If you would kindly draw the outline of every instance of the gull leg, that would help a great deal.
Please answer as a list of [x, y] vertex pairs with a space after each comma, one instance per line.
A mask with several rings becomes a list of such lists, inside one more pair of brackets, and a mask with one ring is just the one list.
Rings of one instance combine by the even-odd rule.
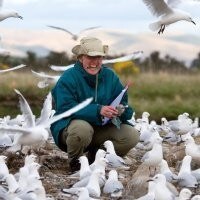
[[160, 34], [161, 32], [162, 34], [163, 25], [164, 24], [162, 24], [158, 32], [159, 36]]
[[164, 24], [163, 27], [161, 31], [162, 35], [164, 31], [166, 26]]

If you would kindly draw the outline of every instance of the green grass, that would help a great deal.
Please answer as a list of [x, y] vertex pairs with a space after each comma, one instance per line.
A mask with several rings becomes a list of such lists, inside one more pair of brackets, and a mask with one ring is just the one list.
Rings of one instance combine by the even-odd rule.
[[[136, 117], [140, 117], [143, 111], [148, 111], [150, 114], [150, 118], [160, 122], [161, 117], [165, 117], [169, 119], [175, 119], [180, 113], [187, 112], [192, 116], [192, 118], [200, 116], [200, 74], [185, 75], [181, 74], [160, 73], [156, 74], [150, 73], [146, 73], [135, 76], [125, 77], [121, 77], [125, 84], [128, 80], [134, 83], [129, 89], [129, 102], [134, 108], [136, 112]], [[34, 114], [39, 115], [44, 100], [46, 95], [50, 91], [51, 87], [46, 88], [42, 90], [37, 87], [37, 83], [39, 79], [35, 77], [30, 73], [12, 72], [4, 74], [0, 74], [0, 117], [7, 115], [15, 116], [15, 115], [20, 113], [19, 107], [17, 107], [18, 103], [18, 99], [13, 89], [15, 88], [19, 90], [24, 96], [30, 104], [30, 105], [33, 110]]]
[[200, 116], [200, 106], [199, 102], [200, 96], [200, 74], [187, 75], [179, 74], [157, 73], [159, 74], [146, 73], [148, 74], [141, 74], [138, 76], [131, 78], [134, 83], [132, 87], [130, 87], [129, 92], [130, 101], [131, 105], [135, 108], [137, 117], [140, 117], [143, 111], [148, 111], [153, 119], [159, 122], [161, 117], [166, 117], [170, 119], [174, 119], [177, 118], [177, 115], [184, 112], [188, 112], [192, 117]]
[[37, 83], [39, 79], [33, 76], [32, 73], [9, 72], [9, 73], [0, 74], [0, 117], [7, 115], [15, 116], [17, 114], [21, 114], [18, 101], [19, 102], [17, 94], [14, 91], [14, 89], [18, 89], [23, 95], [27, 100], [35, 115], [39, 115], [41, 109], [45, 98], [51, 88], [49, 87], [44, 89], [40, 89], [37, 87]]

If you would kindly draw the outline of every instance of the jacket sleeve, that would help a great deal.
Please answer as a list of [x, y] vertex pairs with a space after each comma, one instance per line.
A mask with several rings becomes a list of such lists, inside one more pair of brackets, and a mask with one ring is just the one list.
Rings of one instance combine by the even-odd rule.
[[[64, 112], [75, 106], [81, 102], [78, 98], [75, 82], [71, 81], [67, 81], [62, 79], [60, 79], [53, 90], [52, 93], [54, 99], [55, 105], [56, 114], [59, 114]], [[97, 125], [101, 125], [102, 121], [101, 122], [100, 111], [101, 107], [99, 104], [95, 104], [94, 102], [84, 108], [75, 113], [69, 117], [67, 118], [74, 119], [80, 119], [88, 121], [90, 123]], [[85, 100], [84, 98], [82, 101]]]

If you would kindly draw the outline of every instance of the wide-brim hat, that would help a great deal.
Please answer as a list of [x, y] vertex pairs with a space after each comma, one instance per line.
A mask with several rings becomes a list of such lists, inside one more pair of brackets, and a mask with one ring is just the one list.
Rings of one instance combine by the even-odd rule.
[[97, 56], [105, 56], [107, 54], [108, 50], [108, 45], [103, 45], [101, 40], [97, 39], [98, 38], [89, 37], [85, 37], [80, 40], [80, 44], [73, 47], [71, 52], [78, 56], [80, 55]]

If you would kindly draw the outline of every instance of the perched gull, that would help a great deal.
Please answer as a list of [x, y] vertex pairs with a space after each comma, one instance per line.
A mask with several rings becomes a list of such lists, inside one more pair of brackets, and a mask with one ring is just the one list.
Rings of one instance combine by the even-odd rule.
[[179, 200], [189, 200], [192, 195], [192, 193], [189, 189], [185, 188], [183, 188], [180, 192], [178, 199]]
[[165, 176], [167, 181], [170, 182], [171, 182], [175, 179], [177, 179], [177, 175], [173, 174], [170, 169], [166, 160], [162, 159], [161, 163], [159, 164], [160, 168], [160, 173], [164, 175]]
[[25, 67], [27, 66], [23, 64], [19, 64], [21, 65], [15, 66], [15, 67], [3, 70], [0, 70], [0, 73], [2, 73], [15, 70], [18, 69]]
[[101, 26], [91, 27], [87, 28], [80, 31], [79, 34], [75, 34], [67, 30], [67, 29], [55, 26], [48, 25], [48, 27], [60, 30], [65, 32], [71, 35], [73, 40], [76, 40], [74, 41], [78, 40], [78, 39], [81, 33], [82, 34], [84, 32], [94, 29], [98, 28]]
[[176, 193], [174, 193], [168, 188], [165, 176], [161, 174], [156, 174], [153, 178], [149, 179], [149, 181], [153, 181], [155, 183], [154, 190], [155, 196], [155, 200], [174, 200], [176, 196]]
[[179, 21], [183, 20], [194, 23], [195, 25], [195, 22], [194, 22], [189, 14], [183, 11], [175, 9], [174, 6], [181, 0], [168, 0], [167, 3], [163, 0], [143, 0], [144, 4], [145, 3], [152, 13], [152, 14], [157, 16], [158, 17], [162, 17], [157, 22], [150, 24], [149, 28], [154, 31], [160, 30], [158, 31], [158, 35], [159, 34], [164, 32], [166, 26], [176, 22]]
[[0, 147], [8, 147], [12, 146], [13, 142], [11, 137], [10, 136], [10, 135], [5, 132], [2, 132], [0, 136]]
[[61, 191], [68, 196], [68, 194], [71, 194], [71, 196], [73, 195], [78, 196], [78, 200], [99, 200], [94, 198], [93, 198], [89, 196], [89, 192], [87, 188], [85, 187], [78, 187], [80, 188], [76, 188], [62, 189]]
[[104, 142], [104, 147], [106, 148], [106, 152], [107, 152], [105, 157], [108, 161], [109, 168], [110, 167], [111, 167], [118, 168], [116, 167], [122, 168], [129, 169], [129, 168], [126, 164], [123, 158], [117, 155], [115, 151], [114, 146], [112, 142], [113, 141], [108, 140]]
[[[95, 165], [93, 170], [92, 169], [91, 174], [88, 170], [88, 174], [86, 170], [85, 176], [86, 175], [88, 175], [82, 178], [79, 179], [81, 180], [77, 182], [71, 187], [86, 187], [89, 181], [90, 177], [92, 173], [92, 171], [93, 171], [97, 170], [101, 171], [101, 175], [100, 175], [98, 180], [99, 182], [100, 187], [103, 187], [105, 183], [106, 180], [105, 175], [105, 169], [108, 162], [109, 161], [105, 158], [102, 157], [100, 158], [96, 161], [96, 165]], [[80, 178], [81, 176], [81, 169], [80, 171]], [[81, 166], [82, 168], [82, 165]]]
[[104, 193], [110, 194], [111, 197], [118, 197], [118, 198], [122, 196], [122, 190], [124, 189], [122, 184], [118, 179], [118, 174], [116, 170], [112, 170], [109, 172], [109, 176], [108, 179], [105, 184], [103, 190]]
[[198, 186], [198, 183], [195, 177], [195, 176], [192, 175], [191, 170], [191, 165], [192, 157], [188, 155], [186, 155], [183, 159], [182, 164], [180, 170], [178, 174], [178, 183], [180, 187], [195, 188]]
[[191, 200], [200, 200], [200, 195], [196, 195], [192, 197]]
[[186, 145], [185, 151], [186, 155], [188, 155], [192, 156], [193, 159], [199, 160], [200, 158], [200, 145], [195, 143], [195, 141], [192, 136], [188, 135], [187, 134], [186, 138], [182, 139], [185, 141], [185, 147]]
[[12, 10], [8, 9], [10, 10], [2, 9], [3, 0], [0, 0], [0, 21], [2, 21], [10, 17], [18, 18], [23, 19], [23, 17], [19, 15], [16, 11]]
[[79, 156], [79, 161], [81, 165], [80, 170], [80, 180], [86, 177], [91, 175], [92, 172], [89, 166], [88, 158], [85, 156], [81, 156], [80, 158]]
[[6, 156], [0, 155], [0, 181], [6, 180], [4, 179], [8, 176], [9, 172], [8, 168], [5, 162], [5, 161], [7, 157]]
[[155, 192], [154, 194], [155, 185], [156, 185], [153, 181], [149, 180], [151, 181], [146, 181], [149, 182], [148, 187], [148, 193], [143, 196], [140, 197], [135, 200], [155, 200]]
[[194, 177], [196, 178], [199, 183], [200, 183], [200, 168], [199, 168], [195, 170], [191, 170], [193, 171], [191, 172]]
[[162, 141], [163, 140], [159, 137], [158, 136], [154, 142], [152, 150], [149, 151], [144, 154], [141, 160], [145, 165], [149, 166], [149, 170], [151, 166], [154, 167], [155, 167], [155, 171], [156, 171], [156, 167], [159, 165], [163, 158]]
[[[101, 170], [97, 169], [93, 171], [89, 179], [89, 181], [87, 185], [86, 186], [87, 190], [88, 188], [89, 195], [96, 197], [100, 197], [101, 193], [101, 191], [99, 183], [99, 177], [100, 177], [102, 173]], [[80, 188], [76, 188], [75, 187], [67, 189], [62, 189], [63, 194], [64, 193], [77, 194], [79, 193], [77, 193]]]
[[[94, 162], [90, 165], [90, 169], [93, 171], [96, 169], [101, 167], [104, 166], [104, 163], [105, 160], [103, 161], [100, 159], [105, 158], [106, 154], [106, 153], [107, 152], [102, 149], [98, 149], [98, 151], [96, 153]], [[72, 178], [76, 178], [80, 177], [80, 169], [79, 171], [73, 174], [72, 174], [69, 176], [68, 177]], [[105, 162], [107, 163], [109, 161]], [[106, 167], [106, 163], [105, 165]]]

